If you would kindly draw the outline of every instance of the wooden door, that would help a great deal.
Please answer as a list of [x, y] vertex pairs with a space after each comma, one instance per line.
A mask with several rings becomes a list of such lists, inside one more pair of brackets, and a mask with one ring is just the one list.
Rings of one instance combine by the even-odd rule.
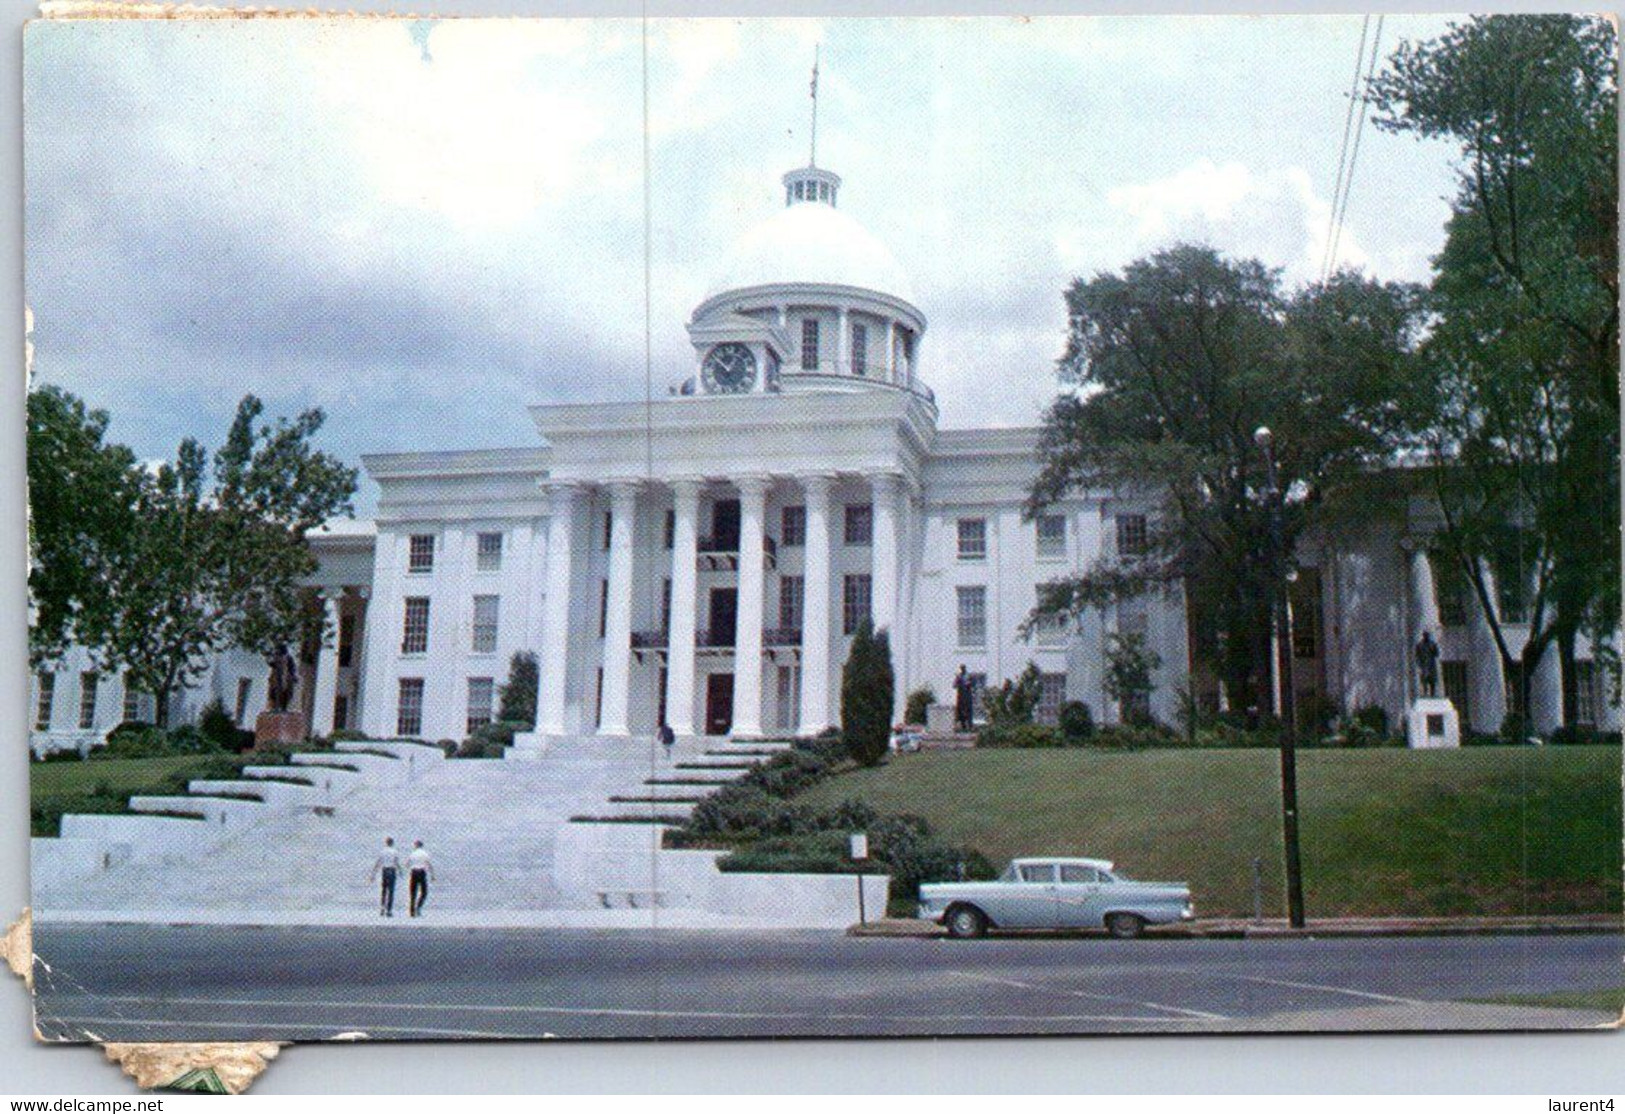
[[707, 676], [706, 729], [707, 735], [726, 735], [731, 730], [734, 676], [730, 673], [712, 673]]

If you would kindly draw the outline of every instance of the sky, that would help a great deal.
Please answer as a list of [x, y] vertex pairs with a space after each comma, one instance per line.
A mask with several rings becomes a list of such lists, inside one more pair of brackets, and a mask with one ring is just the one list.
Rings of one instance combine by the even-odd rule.
[[[168, 457], [185, 435], [218, 445], [242, 393], [261, 395], [274, 415], [320, 405], [329, 415], [322, 446], [354, 461], [362, 452], [503, 447], [538, 442], [525, 407], [540, 402], [639, 399], [660, 394], [694, 371], [685, 325], [741, 235], [783, 203], [780, 174], [807, 161], [810, 62], [820, 49], [818, 163], [842, 174], [841, 206], [889, 246], [910, 276], [927, 323], [920, 375], [936, 390], [943, 427], [1034, 424], [1055, 390], [1067, 285], [1183, 239], [1264, 261], [1298, 284], [1320, 273], [1361, 22], [1360, 16], [783, 20], [97, 21], [31, 23], [25, 39], [26, 276], [36, 375], [112, 412], [111, 436], [147, 458]], [[1453, 150], [1365, 128], [1337, 258], [1382, 279], [1426, 280], [1454, 191]], [[1442, 17], [1387, 17], [1380, 49], [1441, 32]]]

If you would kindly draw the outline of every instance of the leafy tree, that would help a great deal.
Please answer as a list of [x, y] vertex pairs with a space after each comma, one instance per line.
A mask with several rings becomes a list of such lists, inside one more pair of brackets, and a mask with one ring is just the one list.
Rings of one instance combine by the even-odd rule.
[[1104, 606], [1147, 593], [1183, 589], [1193, 602], [1195, 653], [1219, 672], [1237, 708], [1270, 708], [1270, 606], [1276, 589], [1263, 466], [1253, 433], [1261, 425], [1274, 429], [1285, 507], [1284, 542], [1289, 553], [1307, 530], [1333, 524], [1339, 495], [1385, 458], [1394, 435], [1396, 382], [1409, 375], [1418, 323], [1417, 291], [1342, 272], [1323, 284], [1285, 291], [1278, 272], [1252, 260], [1229, 260], [1206, 246], [1182, 245], [1131, 263], [1122, 271], [1076, 280], [1066, 294], [1070, 325], [1059, 373], [1065, 390], [1046, 411], [1040, 446], [1041, 467], [1026, 506], [1031, 515], [1080, 488], [1103, 487], [1149, 508], [1148, 537], [1135, 552], [1109, 551], [1083, 573], [1044, 585], [1030, 622]]
[[1155, 688], [1154, 674], [1162, 665], [1161, 656], [1147, 646], [1145, 636], [1139, 632], [1115, 633], [1109, 638], [1106, 653], [1106, 667], [1102, 682], [1105, 693], [1118, 703], [1123, 721], [1135, 725], [1150, 723], [1149, 700]]
[[110, 418], [106, 411], [89, 409], [79, 398], [52, 385], [30, 390], [27, 400], [27, 451], [30, 565], [28, 581], [32, 609], [29, 637], [31, 663], [37, 667], [59, 659], [73, 641], [85, 642], [100, 627], [111, 604], [111, 586], [101, 572], [129, 545], [137, 523], [137, 496], [143, 479], [136, 458], [125, 446], [104, 442]]
[[[1427, 481], [1444, 521], [1434, 540], [1455, 574], [1464, 577], [1489, 625], [1508, 677], [1516, 687], [1512, 707], [1528, 712], [1530, 678], [1550, 646], [1561, 655], [1564, 722], [1576, 719], [1575, 642], [1582, 632], [1597, 642], [1617, 631], [1620, 620], [1620, 491], [1617, 212], [1617, 41], [1607, 19], [1578, 16], [1495, 15], [1469, 19], [1433, 41], [1402, 44], [1373, 85], [1378, 127], [1459, 146], [1459, 183], [1429, 296], [1433, 325], [1424, 353], [1428, 366], [1407, 402], [1413, 441], [1428, 462]], [[1497, 578], [1503, 598], [1527, 597], [1528, 639], [1514, 649], [1495, 603]]]
[[535, 654], [528, 651], [514, 653], [510, 661], [508, 679], [500, 688], [497, 720], [502, 723], [515, 725], [524, 730], [533, 730], [536, 718], [539, 677], [538, 663]]
[[1042, 692], [1041, 673], [1036, 663], [1030, 661], [1017, 678], [1007, 679], [997, 688], [989, 689], [984, 697], [990, 725], [997, 729], [1032, 723]]
[[866, 619], [856, 630], [843, 670], [841, 693], [842, 733], [848, 752], [854, 760], [864, 765], [878, 765], [885, 756], [889, 747], [894, 693], [894, 676], [889, 647], [889, 637], [885, 631], [875, 632]]

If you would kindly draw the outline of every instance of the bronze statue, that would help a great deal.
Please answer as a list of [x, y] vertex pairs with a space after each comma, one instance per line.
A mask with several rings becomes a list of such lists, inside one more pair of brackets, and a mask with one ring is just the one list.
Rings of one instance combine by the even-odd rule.
[[279, 645], [271, 660], [268, 693], [269, 710], [279, 713], [286, 712], [293, 698], [298, 679], [298, 666], [284, 645]]
[[1421, 691], [1424, 697], [1436, 697], [1438, 693], [1439, 670], [1438, 665], [1440, 650], [1429, 631], [1424, 631], [1421, 638], [1415, 646], [1415, 654]]

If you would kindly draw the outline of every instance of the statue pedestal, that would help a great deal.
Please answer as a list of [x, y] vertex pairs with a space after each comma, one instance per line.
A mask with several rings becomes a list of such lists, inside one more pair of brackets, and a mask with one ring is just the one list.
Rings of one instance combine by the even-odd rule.
[[271, 745], [296, 745], [304, 742], [308, 734], [308, 727], [305, 716], [301, 713], [291, 711], [283, 712], [265, 711], [257, 717], [255, 727], [255, 748]]
[[1456, 748], [1461, 745], [1461, 730], [1459, 716], [1453, 704], [1443, 697], [1421, 697], [1413, 703], [1406, 717], [1406, 734], [1408, 746], [1413, 749], [1431, 749]]
[[929, 733], [942, 735], [954, 733], [954, 710], [952, 706], [938, 703], [934, 703], [928, 706], [925, 727]]

